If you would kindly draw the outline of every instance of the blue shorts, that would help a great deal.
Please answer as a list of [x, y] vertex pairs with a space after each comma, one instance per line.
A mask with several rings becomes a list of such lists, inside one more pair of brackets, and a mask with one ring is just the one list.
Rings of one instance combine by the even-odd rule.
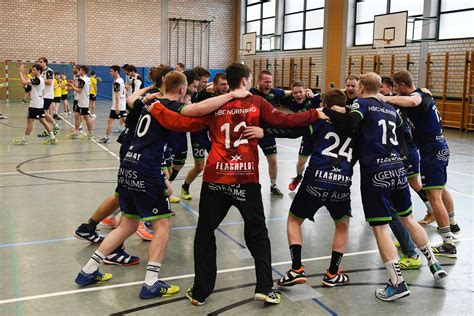
[[203, 159], [205, 158], [205, 154], [206, 150], [209, 154], [211, 147], [211, 143], [208, 134], [208, 130], [204, 130], [199, 132], [191, 133], [191, 138], [192, 150], [194, 159]]
[[147, 220], [155, 220], [174, 216], [170, 208], [168, 196], [164, 179], [162, 174], [150, 176], [148, 172], [146, 177], [135, 170], [126, 168], [121, 166], [118, 175], [118, 182], [117, 193], [119, 196], [120, 207], [125, 216], [129, 218]]
[[420, 173], [420, 155], [417, 146], [413, 143], [412, 142], [407, 144], [408, 154], [408, 159], [410, 163], [410, 166], [407, 171], [407, 176], [408, 178], [412, 178], [418, 176]]
[[366, 219], [372, 227], [374, 226], [386, 224], [392, 220], [392, 212], [395, 211], [396, 215], [403, 217], [412, 214], [412, 205], [405, 167], [401, 166], [399, 168], [373, 172], [361, 172], [361, 194], [363, 207]]
[[262, 150], [265, 156], [267, 156], [277, 154], [277, 152], [276, 141], [274, 137], [264, 137], [260, 139], [259, 138], [258, 144]]
[[450, 153], [447, 144], [445, 142], [426, 145], [420, 150], [420, 169], [422, 184], [424, 190], [437, 189], [441, 189], [445, 187], [447, 180], [447, 165], [448, 167]]
[[178, 165], [184, 165], [187, 157], [188, 146], [187, 141], [187, 137], [185, 132], [183, 133], [173, 132], [170, 138], [170, 141], [168, 145], [171, 147], [171, 151], [173, 156], [172, 161], [173, 164]]
[[327, 208], [331, 216], [334, 221], [339, 221], [345, 216], [351, 216], [351, 212], [350, 187], [346, 186], [332, 185], [323, 182], [313, 181], [310, 183], [303, 182], [298, 191], [290, 207], [290, 215], [291, 215], [300, 219], [308, 219], [314, 222], [314, 215], [323, 205]]
[[313, 152], [314, 139], [311, 137], [303, 137], [301, 143], [299, 151], [299, 155], [302, 156], [306, 156], [304, 157], [310, 156]]

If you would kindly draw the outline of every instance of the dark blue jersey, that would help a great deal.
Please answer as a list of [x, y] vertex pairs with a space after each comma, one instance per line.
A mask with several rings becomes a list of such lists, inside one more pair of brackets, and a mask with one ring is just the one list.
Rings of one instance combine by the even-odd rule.
[[314, 145], [310, 159], [304, 175], [305, 182], [310, 182], [314, 181], [330, 183], [346, 186], [350, 186], [353, 172], [353, 157], [355, 142], [353, 138], [345, 136], [337, 131], [335, 127], [332, 123], [323, 120], [319, 120], [312, 124]]
[[272, 88], [269, 93], [265, 95], [256, 88], [251, 88], [250, 91], [253, 95], [257, 95], [262, 97], [263, 98], [268, 102], [274, 106], [280, 104], [282, 99], [284, 98], [285, 94], [284, 90], [276, 88]]
[[359, 131], [357, 148], [359, 152], [358, 158], [360, 159], [361, 171], [374, 172], [403, 167], [398, 148], [399, 144], [396, 135], [396, 128], [400, 126], [403, 122], [400, 116], [394, 107], [375, 98], [363, 98], [355, 100], [351, 107], [351, 113], [356, 113], [361, 116], [361, 120], [359, 124]]
[[303, 112], [313, 108], [315, 109], [320, 107], [321, 101], [321, 96], [320, 94], [316, 94], [313, 98], [305, 98], [305, 100], [301, 103], [296, 102], [296, 100], [292, 97], [284, 99], [281, 103], [283, 106], [287, 107], [293, 112]]
[[[175, 154], [177, 150], [181, 149], [186, 147], [187, 143], [187, 138], [185, 132], [173, 132], [169, 132], [167, 147], [168, 146], [171, 153]], [[158, 99], [161, 103], [169, 109], [179, 113], [184, 106], [181, 102], [177, 101], [172, 101], [168, 99]]]
[[[139, 119], [140, 115], [141, 115], [141, 111], [144, 105], [140, 98], [139, 98], [135, 100], [135, 101], [132, 108], [127, 105], [128, 114], [125, 120], [125, 124], [130, 130], [134, 131]], [[155, 88], [153, 88], [143, 95], [144, 96], [155, 93], [159, 92], [159, 90]], [[147, 104], [151, 104], [154, 100], [150, 100]]]
[[[429, 104], [420, 103], [417, 107], [412, 108], [408, 108], [407, 113], [408, 117], [413, 124], [414, 128], [413, 136], [416, 145], [421, 148], [425, 145], [433, 143], [444, 143], [445, 141], [442, 132], [441, 118], [433, 98]], [[410, 95], [419, 95], [422, 99], [426, 94], [422, 90], [418, 88]]]

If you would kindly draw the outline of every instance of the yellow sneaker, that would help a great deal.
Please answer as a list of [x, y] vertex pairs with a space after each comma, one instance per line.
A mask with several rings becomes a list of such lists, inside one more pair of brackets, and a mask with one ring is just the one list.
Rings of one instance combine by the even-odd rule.
[[180, 198], [179, 197], [171, 196], [169, 198], [170, 203], [178, 203], [180, 202]]
[[181, 188], [180, 190], [181, 198], [185, 200], [191, 200], [192, 198], [192, 197], [189, 193], [189, 191], [184, 189], [185, 188]]
[[400, 248], [400, 244], [398, 240], [395, 240], [394, 243], [395, 247]]
[[420, 269], [422, 266], [422, 261], [419, 255], [417, 258], [411, 258], [403, 257], [399, 259], [399, 263], [398, 261], [401, 270]]

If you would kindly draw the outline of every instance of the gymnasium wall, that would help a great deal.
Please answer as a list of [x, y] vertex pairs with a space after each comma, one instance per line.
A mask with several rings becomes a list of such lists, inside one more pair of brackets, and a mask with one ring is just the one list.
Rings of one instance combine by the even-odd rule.
[[[129, 0], [125, 1], [113, 0], [0, 0], [0, 37], [2, 41], [0, 48], [0, 60], [34, 60], [40, 56], [45, 56], [52, 61], [78, 62], [80, 58], [78, 51], [83, 51], [85, 64], [90, 65], [133, 64], [139, 67], [156, 65], [169, 62], [161, 53], [162, 41], [162, 32], [169, 32], [161, 29], [161, 8], [168, 6], [168, 18], [177, 17], [204, 20], [215, 16], [215, 20], [211, 23], [211, 50], [209, 69], [223, 69], [233, 60], [233, 33], [232, 0], [196, 0], [191, 3], [184, 0]], [[85, 47], [78, 47], [82, 41], [78, 35], [78, 24], [85, 32]], [[84, 7], [84, 23], [82, 23], [81, 11]]]

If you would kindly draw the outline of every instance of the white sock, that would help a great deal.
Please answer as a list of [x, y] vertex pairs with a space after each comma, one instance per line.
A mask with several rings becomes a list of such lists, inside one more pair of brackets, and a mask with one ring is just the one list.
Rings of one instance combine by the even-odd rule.
[[276, 185], [276, 179], [270, 179], [271, 183], [271, 187], [272, 187]]
[[105, 257], [103, 254], [96, 250], [82, 270], [86, 273], [89, 274], [90, 274], [94, 272], [99, 269], [100, 264], [102, 263]]
[[432, 251], [432, 249], [429, 243], [426, 244], [426, 245], [419, 247], [419, 250], [423, 253], [426, 258], [428, 262], [429, 267], [430, 266], [435, 263], [437, 262], [434, 255]]
[[441, 227], [439, 228], [439, 232], [443, 239], [443, 242], [446, 243], [454, 244], [453, 237], [449, 226], [445, 226], [447, 227]]
[[384, 263], [386, 268], [389, 275], [390, 280], [393, 285], [397, 285], [404, 281], [398, 262], [398, 260], [392, 260]]
[[49, 135], [51, 139], [55, 139], [55, 136], [53, 132], [52, 131]]
[[457, 223], [455, 219], [455, 214], [453, 210], [450, 214], [448, 211], [449, 221], [450, 225], [456, 225]]
[[152, 285], [157, 281], [158, 281], [160, 269], [161, 269], [161, 263], [153, 262], [149, 261], [147, 266], [145, 279], [144, 283], [150, 286]]

